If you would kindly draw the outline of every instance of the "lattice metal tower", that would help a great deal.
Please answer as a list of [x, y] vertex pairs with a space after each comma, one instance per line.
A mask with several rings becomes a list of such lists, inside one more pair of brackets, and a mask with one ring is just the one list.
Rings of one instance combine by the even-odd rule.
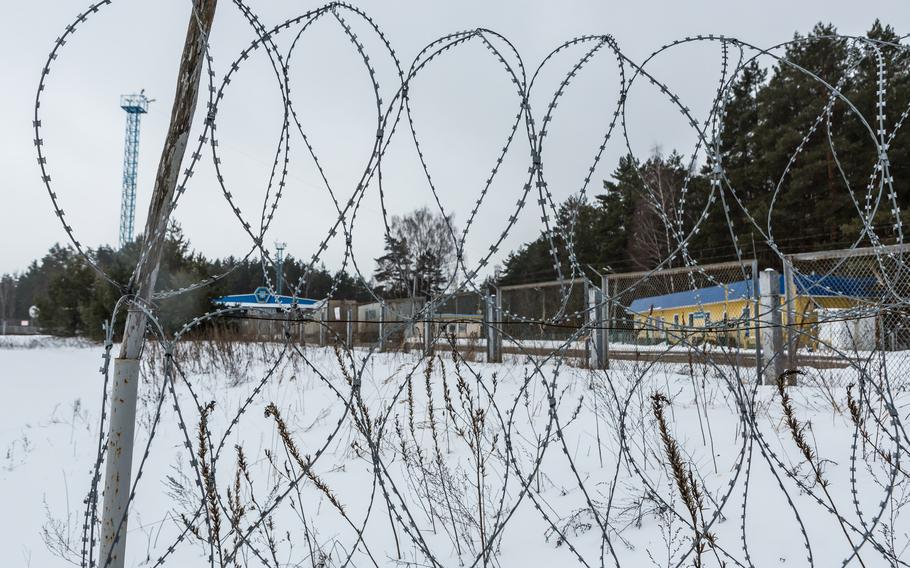
[[119, 238], [120, 249], [133, 240], [134, 230], [136, 191], [136, 184], [138, 161], [140, 115], [147, 113], [149, 101], [142, 90], [139, 94], [121, 95], [120, 106], [127, 114], [123, 168], [121, 206]]
[[284, 251], [287, 245], [285, 242], [276, 242], [275, 244], [276, 250], [276, 292], [278, 295], [282, 294], [283, 282], [284, 277], [283, 273], [284, 255]]

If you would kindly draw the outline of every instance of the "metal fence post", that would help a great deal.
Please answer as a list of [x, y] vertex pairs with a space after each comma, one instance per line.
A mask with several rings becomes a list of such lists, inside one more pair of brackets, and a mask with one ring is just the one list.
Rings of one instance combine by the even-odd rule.
[[593, 318], [591, 312], [593, 304], [589, 295], [590, 291], [589, 281], [585, 280], [582, 283], [582, 296], [584, 316], [583, 326], [588, 328], [589, 333], [581, 335], [584, 339], [584, 353], [582, 359], [582, 363], [587, 365], [590, 368], [595, 368], [596, 349], [595, 344], [593, 324]]
[[603, 342], [603, 369], [610, 369], [610, 351], [609, 347], [610, 341], [610, 334], [612, 330], [612, 300], [609, 287], [610, 280], [607, 275], [602, 275], [602, 293], [603, 297], [602, 314], [602, 322], [603, 332], [602, 336]]
[[761, 324], [759, 339], [762, 347], [762, 359], [763, 385], [774, 385], [784, 370], [783, 336], [781, 322], [780, 295], [780, 277], [777, 271], [769, 268], [761, 272], [759, 285], [760, 295], [759, 317]]
[[383, 351], [385, 347], [385, 340], [384, 336], [385, 332], [385, 324], [386, 306], [385, 302], [381, 302], [380, 305], [379, 317], [378, 330], [378, 347], [380, 351]]
[[488, 363], [502, 363], [500, 331], [498, 327], [500, 320], [498, 316], [501, 310], [499, 309], [500, 303], [499, 291], [497, 287], [497, 294], [496, 298], [489, 294], [485, 296], [485, 314], [487, 337], [486, 353]]
[[[195, 113], [208, 39], [218, 0], [204, 0], [194, 3], [181, 57], [170, 121], [163, 146], [146, 219], [145, 238], [133, 275], [131, 291], [139, 305], [151, 300], [156, 286], [173, 199], [178, 190], [179, 177], [189, 141], [189, 134]], [[110, 398], [110, 428], [107, 439], [107, 462], [104, 476], [99, 563], [108, 568], [122, 568], [125, 564], [126, 540], [129, 533], [128, 518], [130, 493], [132, 488], [131, 467], [133, 456], [137, 387], [139, 379], [139, 361], [143, 351], [148, 320], [146, 311], [133, 304], [126, 314], [119, 356], [114, 362], [114, 381]]]
[[[107, 472], [103, 506], [102, 541], [102, 557], [105, 566], [123, 567], [125, 554], [127, 531], [127, 504], [130, 491], [131, 468], [133, 455], [131, 451], [124, 451], [121, 439], [131, 443], [134, 437], [139, 369], [139, 358], [119, 358], [115, 360], [112, 396], [117, 398], [118, 403], [111, 405], [110, 424], [110, 431], [116, 433], [118, 442], [109, 442], [106, 450], [107, 460]], [[109, 554], [110, 562], [106, 560]]]
[[328, 319], [328, 301], [326, 301], [324, 306], [320, 313], [319, 323], [318, 328], [318, 340], [320, 346], [325, 346], [325, 329], [326, 323]]
[[592, 369], [606, 369], [605, 344], [606, 331], [603, 324], [604, 300], [604, 295], [602, 290], [595, 286], [586, 285], [587, 293], [587, 315], [591, 330], [591, 348], [589, 352], [589, 364]]
[[746, 324], [751, 327], [752, 334], [755, 340], [755, 362], [756, 380], [758, 384], [762, 384], [762, 344], [760, 334], [760, 322], [759, 318], [760, 310], [760, 295], [758, 261], [753, 259], [751, 265], [751, 270], [753, 301], [751, 308], [751, 316]]
[[487, 363], [492, 362], [492, 348], [494, 331], [492, 328], [492, 300], [489, 294], [482, 295], [483, 309], [482, 313], [483, 317], [483, 331], [485, 335], [485, 343], [486, 359]]
[[795, 285], [793, 273], [793, 266], [790, 257], [784, 257], [783, 262], [784, 276], [785, 296], [787, 320], [786, 319], [787, 339], [787, 352], [788, 360], [787, 364], [789, 368], [794, 369], [798, 366], [797, 354], [798, 336], [798, 330], [795, 328], [796, 324], [796, 307], [795, 303], [798, 295]]
[[346, 326], [346, 344], [347, 348], [352, 349], [353, 347], [353, 333], [352, 308], [348, 306], [346, 313], [347, 317]]
[[423, 339], [424, 355], [430, 357], [433, 353], [433, 346], [434, 342], [432, 308], [432, 304], [428, 301], [424, 304], [425, 311], [423, 325]]
[[[494, 306], [494, 322], [499, 326], [504, 325], [503, 321], [502, 298], [502, 289], [497, 285]], [[503, 359], [502, 346], [502, 333], [498, 327], [495, 337], [495, 344], [496, 362], [502, 363]]]

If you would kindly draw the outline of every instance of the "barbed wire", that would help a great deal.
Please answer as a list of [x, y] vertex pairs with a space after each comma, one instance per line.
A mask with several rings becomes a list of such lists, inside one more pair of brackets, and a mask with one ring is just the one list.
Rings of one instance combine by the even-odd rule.
[[[881, 536], [883, 520], [901, 476], [908, 440], [883, 347], [863, 354], [830, 344], [831, 356], [847, 368], [858, 387], [857, 413], [876, 421], [886, 481], [871, 514], [862, 507], [857, 469], [868, 466], [862, 422], [855, 422], [848, 468], [852, 499], [848, 508], [831, 497], [820, 472], [807, 478], [782, 455], [759, 420], [760, 383], [713, 353], [695, 336], [713, 331], [746, 332], [765, 314], [695, 328], [676, 325], [673, 344], [704, 353], [703, 363], [734, 406], [739, 438], [725, 486], [707, 495], [714, 509], [708, 517], [688, 518], [658, 486], [666, 479], [648, 468], [656, 453], [644, 440], [643, 394], [657, 365], [674, 345], [652, 349], [653, 357], [633, 366], [622, 384], [605, 374], [594, 395], [614, 424], [618, 452], [605, 496], [573, 454], [569, 425], [579, 414], [564, 404], [568, 351], [594, 333], [618, 327], [589, 317], [593, 311], [607, 309], [624, 294], [643, 294], [670, 267], [682, 267], [696, 307], [705, 310], [699, 289], [759, 277], [740, 242], [731, 212], [736, 207], [765, 245], [792, 268], [795, 279], [812, 277], [812, 285], [835, 297], [840, 291], [830, 283], [850, 262], [843, 256], [822, 267], [794, 263], [779, 247], [770, 221], [778, 199], [802, 152], [821, 130], [862, 227], [850, 249], [870, 242], [869, 262], [878, 276], [879, 292], [823, 319], [829, 324], [907, 313], [910, 288], [903, 247], [884, 246], [883, 228], [904, 244], [900, 207], [888, 151], [910, 114], [910, 100], [889, 126], [884, 95], [890, 84], [885, 63], [908, 55], [905, 44], [843, 35], [800, 37], [765, 49], [726, 35], [701, 35], [672, 41], [636, 63], [610, 35], [586, 35], [563, 42], [530, 68], [507, 37], [486, 28], [458, 31], [429, 42], [406, 66], [379, 25], [363, 9], [335, 1], [268, 27], [243, 0], [231, 2], [256, 36], [226, 67], [219, 81], [207, 34], [203, 36], [208, 93], [202, 126], [168, 210], [173, 213], [208, 154], [219, 189], [251, 244], [247, 253], [224, 272], [176, 289], [155, 292], [152, 304], [133, 296], [137, 275], [119, 283], [94, 260], [69, 223], [52, 177], [40, 110], [58, 59], [83, 25], [113, 2], [101, 0], [80, 13], [54, 43], [38, 82], [33, 122], [37, 162], [54, 212], [75, 249], [95, 272], [122, 293], [107, 322], [102, 367], [102, 409], [107, 407], [115, 323], [126, 309], [145, 312], [150, 335], [164, 352], [148, 435], [128, 498], [136, 500], [169, 397], [195, 487], [196, 503], [173, 538], [162, 546], [150, 566], [166, 565], [181, 546], [189, 546], [200, 523], [219, 540], [204, 539], [210, 566], [246, 565], [250, 554], [265, 566], [275, 566], [272, 516], [283, 507], [303, 507], [299, 488], [309, 482], [320, 488], [314, 470], [347, 431], [370, 462], [372, 481], [362, 519], [336, 508], [353, 533], [337, 564], [352, 565], [359, 550], [375, 565], [379, 556], [366, 536], [368, 521], [385, 507], [398, 545], [398, 527], [407, 536], [419, 565], [451, 566], [451, 557], [426, 536], [419, 520], [420, 498], [392, 468], [397, 405], [411, 401], [412, 381], [421, 368], [432, 370], [433, 355], [413, 359], [380, 402], [365, 397], [362, 387], [368, 362], [380, 356], [376, 344], [355, 349], [324, 319], [303, 316], [296, 306], [334, 238], [345, 240], [339, 275], [350, 268], [369, 295], [396, 318], [379, 340], [424, 323], [469, 323], [475, 319], [434, 316], [446, 302], [465, 291], [487, 299], [486, 274], [523, 213], [539, 207], [541, 232], [556, 274], [557, 306], [552, 314], [528, 315], [506, 308], [482, 323], [489, 338], [495, 331], [516, 353], [524, 372], [510, 397], [500, 394], [495, 371], [475, 365], [451, 338], [452, 368], [461, 380], [457, 396], [486, 402], [465, 429], [491, 417], [497, 434], [485, 438], [475, 429], [472, 452], [486, 443], [497, 460], [487, 512], [480, 503], [478, 536], [465, 554], [453, 523], [459, 565], [489, 565], [517, 512], [531, 508], [582, 566], [624, 565], [616, 480], [627, 470], [650, 499], [696, 536], [670, 565], [700, 564], [705, 542], [719, 565], [753, 566], [748, 514], [756, 463], [766, 465], [796, 525], [810, 566], [818, 564], [805, 510], [794, 490], [808, 497], [842, 529], [849, 553], [842, 565], [874, 558], [890, 565], [908, 565]], [[559, 220], [560, 204], [549, 187], [545, 147], [562, 101], [581, 74], [603, 57], [616, 60], [617, 102], [574, 194], [584, 201], [609, 143], [616, 140], [634, 157], [627, 105], [637, 85], [648, 84], [679, 112], [696, 138], [678, 195], [669, 202], [635, 162], [643, 198], [658, 216], [671, 246], [659, 263], [614, 290], [592, 280], [575, 253], [576, 210]], [[175, 334], [167, 335], [156, 310], [159, 302], [212, 284], [257, 255], [269, 291], [278, 294], [271, 275], [273, 260], [265, 242], [284, 194], [293, 159], [292, 140], [312, 162], [334, 209], [331, 226], [315, 246], [299, 279], [291, 283], [292, 309], [255, 320], [282, 323], [282, 336], [265, 369], [217, 439], [207, 428], [197, 436], [207, 458], [194, 455], [191, 416], [207, 417], [207, 404], [177, 355], [196, 330], [217, 322], [249, 317], [242, 308], [218, 308], [188, 321]], [[433, 176], [413, 100], [416, 80], [438, 63], [477, 43], [514, 89], [516, 112], [461, 231], [454, 226]], [[379, 199], [384, 238], [393, 235], [382, 165], [395, 135], [410, 137], [417, 154], [416, 169], [423, 175], [455, 251], [455, 272], [440, 292], [407, 313], [383, 297], [353, 252], [353, 232], [364, 200], [373, 191]], [[340, 410], [337, 421], [308, 457], [282, 472], [245, 527], [232, 516], [232, 495], [211, 491], [229, 439], [241, 428], [241, 419], [263, 401], [263, 391], [291, 360], [298, 361], [329, 390]], [[759, 219], [725, 169], [723, 123], [737, 81], [748, 66], [761, 58], [796, 71], [825, 92], [824, 102], [795, 147], [768, 198], [767, 219]], [[345, 199], [323, 166], [323, 155], [307, 132], [289, 73], [302, 39], [318, 21], [333, 22], [360, 62], [370, 82], [376, 122], [370, 155], [360, 168], [353, 192]], [[217, 129], [230, 88], [254, 54], [267, 58], [281, 102], [281, 125], [259, 212], [242, 211], [223, 166]], [[703, 121], [653, 69], [657, 58], [689, 44], [718, 46], [721, 57], [719, 79]], [[502, 209], [505, 227], [471, 266], [464, 249], [507, 159], [526, 143], [528, 169], [513, 209]], [[541, 474], [558, 468], [568, 473], [600, 539], [596, 548], [572, 533], [538, 486]], [[836, 106], [862, 126], [877, 157], [864, 190], [852, 187], [833, 136]], [[83, 517], [81, 557], [82, 566], [110, 565], [110, 551], [101, 550], [97, 537], [100, 472], [105, 458], [107, 413], [102, 411]], [[834, 84], [780, 54], [812, 41], [828, 41], [853, 47], [846, 73]], [[692, 242], [707, 221], [719, 215], [729, 231], [738, 267], [724, 275], [697, 262]], [[348, 384], [334, 380], [292, 336], [291, 325], [304, 322], [318, 325], [334, 338], [339, 369]], [[875, 66], [875, 117], [865, 117], [844, 91], [848, 74], [871, 61]], [[566, 330], [566, 336], [541, 351], [509, 332], [515, 323]], [[547, 411], [532, 420], [538, 443], [530, 444], [518, 430], [519, 413], [532, 395]], [[740, 549], [710, 539], [711, 531], [727, 518], [739, 518]], [[700, 162], [709, 173], [710, 188], [700, 212], [689, 198]], [[560, 77], [542, 112], [531, 103], [552, 68]], [[815, 332], [789, 321], [761, 326], [816, 340]], [[570, 299], [578, 290], [601, 289], [599, 300], [573, 309]], [[145, 236], [138, 266], [165, 235], [166, 225]], [[642, 317], [631, 333], [667, 333], [664, 327]], [[335, 300], [341, 281], [336, 276], [322, 302]], [[894, 220], [887, 228], [874, 221], [882, 211]], [[391, 64], [392, 74], [380, 73], [378, 59]], [[770, 366], [780, 354], [768, 354], [759, 365]], [[220, 536], [215, 527], [226, 519], [230, 526]], [[374, 322], [350, 317], [346, 324]]]

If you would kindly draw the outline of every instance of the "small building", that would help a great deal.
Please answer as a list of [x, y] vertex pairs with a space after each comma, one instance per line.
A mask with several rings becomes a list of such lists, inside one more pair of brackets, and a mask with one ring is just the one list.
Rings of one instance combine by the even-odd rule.
[[279, 339], [283, 337], [287, 323], [284, 316], [293, 310], [307, 313], [315, 321], [309, 322], [292, 322], [292, 334], [301, 340], [308, 336], [319, 335], [320, 320], [325, 319], [325, 301], [298, 297], [274, 294], [265, 286], [257, 288], [253, 293], [222, 296], [212, 299], [214, 305], [224, 308], [237, 308], [241, 318], [240, 329], [243, 334], [261, 339]]
[[753, 280], [743, 280], [726, 284], [635, 299], [627, 310], [633, 314], [636, 330], [635, 339], [648, 343], [678, 343], [682, 341], [698, 344], [706, 341], [734, 346], [754, 346], [754, 324], [750, 324], [755, 308], [755, 296]]
[[380, 333], [385, 334], [383, 341], [386, 346], [401, 345], [409, 335], [413, 326], [407, 323], [413, 319], [423, 308], [426, 301], [422, 298], [398, 298], [359, 304], [356, 308], [358, 321], [355, 333], [355, 343], [378, 343], [380, 339]]
[[[426, 303], [425, 298], [399, 298], [357, 305], [358, 321], [356, 331], [356, 343], [376, 343], [379, 339], [380, 329], [386, 336], [384, 341], [386, 345], [423, 344], [423, 336], [424, 328], [422, 311]], [[431, 332], [435, 338], [447, 338], [452, 336], [460, 340], [477, 340], [483, 336], [482, 314], [463, 299], [460, 304], [450, 298], [450, 302], [441, 306], [446, 312], [432, 312]], [[453, 307], [459, 311], [447, 311]]]
[[[434, 314], [431, 323], [431, 332], [434, 338], [444, 343], [453, 338], [460, 343], [471, 341], [477, 341], [484, 337], [483, 330], [484, 326], [482, 314]], [[409, 337], [412, 342], [423, 343], [423, 326], [418, 324], [413, 326], [413, 334]]]
[[[742, 280], [719, 285], [635, 299], [626, 310], [633, 315], [636, 330], [635, 339], [648, 343], [678, 343], [684, 341], [697, 345], [704, 342], [735, 347], [755, 348], [756, 343], [755, 318], [757, 302], [753, 280]], [[854, 308], [873, 295], [876, 282], [874, 278], [860, 278], [831, 275], [795, 275], [794, 282], [793, 320], [800, 332], [797, 336], [797, 348], [818, 348], [819, 338], [830, 344], [829, 315]], [[783, 324], [789, 326], [784, 277], [779, 280]], [[869, 328], [866, 322], [861, 329]]]

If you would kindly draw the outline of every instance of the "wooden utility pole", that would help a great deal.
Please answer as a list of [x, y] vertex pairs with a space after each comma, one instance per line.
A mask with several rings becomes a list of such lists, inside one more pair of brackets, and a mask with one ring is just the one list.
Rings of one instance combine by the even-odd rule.
[[[202, 70], [205, 64], [205, 50], [218, 0], [194, 0], [180, 65], [169, 128], [160, 159], [144, 233], [143, 253], [136, 267], [133, 293], [137, 301], [146, 304], [151, 300], [157, 280], [170, 209], [188, 142], [196, 106]], [[133, 304], [128, 311], [119, 357], [114, 361], [114, 378], [111, 396], [110, 417], [103, 499], [100, 559], [102, 567], [123, 568], [126, 543], [137, 391], [139, 376], [139, 359], [145, 339], [146, 313]]]

